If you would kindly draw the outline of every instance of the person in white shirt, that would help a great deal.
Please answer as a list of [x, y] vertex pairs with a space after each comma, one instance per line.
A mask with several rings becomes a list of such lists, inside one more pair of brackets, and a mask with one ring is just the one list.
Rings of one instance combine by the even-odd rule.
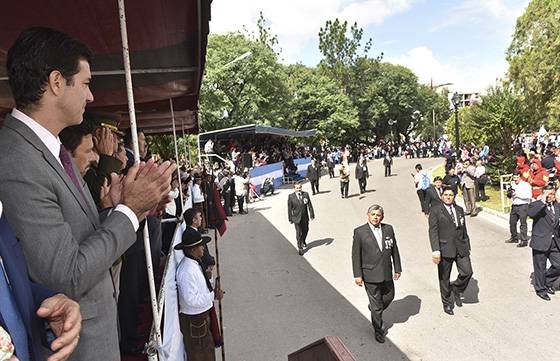
[[422, 212], [427, 216], [429, 214], [429, 210], [426, 204], [425, 197], [425, 193], [431, 184], [430, 178], [427, 173], [422, 167], [420, 163], [415, 165], [416, 174], [412, 174], [414, 181], [417, 194], [421, 207]]
[[478, 159], [476, 162], [476, 165], [474, 174], [476, 182], [476, 201], [484, 201], [489, 200], [485, 193], [485, 186], [488, 180], [488, 175], [486, 174], [486, 170], [482, 160]]
[[209, 278], [203, 270], [201, 259], [204, 253], [204, 244], [210, 241], [210, 237], [204, 237], [197, 231], [191, 227], [187, 227], [182, 236], [182, 242], [175, 246], [174, 250], [182, 250], [185, 256], [178, 265], [176, 272], [176, 278], [179, 306], [179, 321], [188, 361], [215, 361], [215, 342], [212, 333], [212, 317], [213, 299], [222, 299], [223, 293], [218, 282], [214, 288]]
[[[515, 171], [513, 174], [511, 183], [507, 193], [508, 198], [512, 198], [512, 205], [509, 219], [510, 227], [510, 238], [506, 240], [506, 243], [518, 243], [517, 247], [524, 247], [528, 245], [527, 225], [528, 209], [532, 196], [532, 188], [530, 184], [521, 179], [521, 175], [519, 171]], [[517, 223], [520, 222], [520, 236], [517, 232]]]
[[193, 208], [199, 210], [202, 216], [202, 220], [201, 231], [206, 234], [207, 225], [205, 205], [205, 201], [206, 199], [202, 189], [202, 177], [200, 173], [195, 173], [193, 185], [192, 190]]
[[214, 148], [214, 141], [211, 139], [210, 139], [205, 143], [204, 150], [206, 154], [210, 154], [214, 153], [213, 146]]
[[247, 198], [248, 190], [249, 178], [242, 175], [239, 170], [234, 177], [235, 194], [237, 199], [238, 205], [238, 214], [244, 214], [248, 213], [244, 210], [244, 204], [246, 196]]

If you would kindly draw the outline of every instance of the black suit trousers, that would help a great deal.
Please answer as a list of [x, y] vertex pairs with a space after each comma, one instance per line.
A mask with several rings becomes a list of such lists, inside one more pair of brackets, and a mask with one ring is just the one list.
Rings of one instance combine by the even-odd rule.
[[[438, 274], [441, 297], [443, 304], [453, 308], [454, 304], [453, 299], [451, 295], [452, 287], [456, 289], [459, 293], [463, 293], [466, 289], [473, 273], [470, 257], [468, 256], [462, 257], [458, 255], [454, 258], [442, 257], [438, 267]], [[458, 272], [458, 277], [454, 282], [450, 283], [450, 275], [454, 261], [456, 264]]]
[[364, 177], [359, 179], [359, 183], [360, 193], [364, 193], [366, 190], [367, 180], [368, 179]]
[[296, 231], [296, 237], [298, 248], [299, 250], [303, 249], [303, 246], [306, 245], [306, 238], [308, 233], [309, 227], [309, 220], [307, 219], [303, 219], [298, 223], [294, 223]]
[[385, 177], [390, 176], [391, 174], [391, 166], [389, 165], [390, 166], [385, 166]]
[[315, 180], [310, 181], [312, 190], [312, 194], [313, 194], [319, 193], [319, 180], [317, 179]]
[[[533, 282], [536, 293], [542, 293], [546, 292], [546, 287], [552, 287], [554, 282], [560, 277], [560, 251], [554, 242], [551, 249], [547, 251], [532, 250], [533, 256], [534, 275]], [[551, 264], [550, 268], [546, 269], [547, 261], [548, 259]]]
[[382, 313], [390, 304], [394, 298], [394, 284], [392, 280], [378, 283], [364, 283], [369, 300], [369, 305], [371, 313], [371, 318], [372, 324], [376, 333], [382, 333], [383, 324]]
[[[527, 231], [528, 229], [527, 225], [528, 209], [528, 204], [522, 204], [520, 205], [513, 205], [511, 210], [509, 219], [510, 227], [510, 234], [512, 239], [516, 240], [527, 241], [528, 239]], [[521, 234], [518, 238], [517, 225], [518, 220], [520, 223], [520, 230]]]

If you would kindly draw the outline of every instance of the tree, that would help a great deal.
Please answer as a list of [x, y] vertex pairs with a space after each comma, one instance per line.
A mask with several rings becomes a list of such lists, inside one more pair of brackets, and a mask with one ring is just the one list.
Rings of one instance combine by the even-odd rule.
[[[482, 102], [460, 110], [460, 143], [471, 143], [480, 147], [486, 142], [494, 154], [491, 165], [502, 174], [511, 172], [511, 166], [515, 160], [512, 148], [512, 141], [521, 135], [527, 128], [527, 109], [520, 96], [511, 87], [491, 87], [487, 96], [482, 96]], [[454, 139], [454, 115], [448, 121], [448, 133]]]
[[509, 77], [516, 89], [521, 92], [524, 101], [527, 105], [531, 120], [535, 127], [543, 123], [548, 119], [548, 125], [556, 129], [560, 129], [560, 59], [558, 55], [560, 51], [560, 1], [534, 0], [529, 3], [525, 13], [517, 20], [516, 29], [510, 46], [507, 52], [507, 59], [509, 63]]
[[300, 64], [286, 66], [286, 71], [288, 79], [288, 86], [292, 95], [289, 107], [290, 111], [286, 117], [285, 122], [279, 123], [279, 126], [297, 130], [310, 129], [316, 129], [319, 138], [334, 144], [344, 144], [348, 139], [348, 134], [358, 126], [358, 112], [348, 97], [333, 80], [324, 75], [316, 68], [309, 68]]
[[[285, 74], [270, 43], [263, 43], [257, 39], [252, 39], [242, 33], [229, 33], [225, 35], [210, 35], [209, 40], [205, 73], [205, 78], [201, 88], [200, 103], [200, 110], [201, 130], [206, 131], [253, 123], [268, 124], [279, 121], [284, 118], [286, 111], [285, 105], [289, 100], [286, 84]], [[247, 51], [252, 53], [250, 58], [226, 65], [231, 61]], [[260, 33], [260, 40], [270, 39], [269, 35]]]

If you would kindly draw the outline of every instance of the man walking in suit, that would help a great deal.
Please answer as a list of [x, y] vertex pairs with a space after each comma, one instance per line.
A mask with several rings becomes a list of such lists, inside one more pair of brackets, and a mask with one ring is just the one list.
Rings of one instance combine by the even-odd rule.
[[63, 293], [79, 302], [83, 317], [82, 336], [74, 355], [80, 361], [120, 361], [118, 342], [116, 301], [110, 270], [112, 265], [134, 242], [139, 223], [152, 210], [167, 203], [171, 177], [175, 167], [168, 162], [157, 165], [153, 160], [133, 166], [126, 177], [120, 179], [112, 173], [111, 197], [115, 207], [101, 219], [90, 193], [69, 154], [60, 144], [58, 137], [63, 128], [81, 123], [86, 105], [94, 100], [89, 88], [91, 51], [84, 44], [57, 30], [41, 27], [35, 27], [23, 31], [9, 50], [7, 56], [7, 70], [11, 89], [16, 105], [0, 130], [0, 197], [6, 206], [5, 215], [21, 244], [27, 260], [31, 279]]
[[301, 183], [294, 183], [294, 193], [290, 194], [288, 198], [288, 214], [289, 222], [295, 225], [298, 250], [299, 255], [302, 256], [307, 245], [306, 242], [309, 226], [309, 219], [313, 220], [315, 216], [312, 204], [308, 193], [302, 191], [302, 187]]
[[[450, 315], [454, 314], [453, 308], [455, 303], [460, 307], [462, 306], [461, 294], [465, 291], [471, 278], [473, 273], [470, 258], [470, 241], [467, 231], [463, 209], [454, 203], [455, 195], [451, 188], [445, 188], [442, 197], [442, 203], [434, 206], [429, 214], [429, 235], [432, 251], [432, 260], [438, 267], [438, 274], [441, 298], [443, 303], [444, 312]], [[455, 263], [458, 270], [458, 277], [454, 282], [450, 283], [450, 276], [453, 263]]]
[[314, 195], [319, 192], [320, 167], [319, 166], [316, 159], [313, 159], [310, 165], [308, 166], [307, 171], [307, 179], [310, 181], [312, 190], [312, 194]]
[[360, 190], [360, 194], [362, 194], [366, 191], [367, 179], [369, 177], [369, 173], [367, 165], [365, 158], [361, 158], [358, 165], [356, 166], [355, 171], [355, 176], [358, 181]]
[[[560, 206], [556, 201], [555, 196], [555, 190], [553, 184], [548, 184], [543, 189], [542, 193], [537, 200], [529, 204], [528, 215], [533, 218], [533, 222], [532, 235], [530, 245], [532, 252], [534, 271], [533, 283], [537, 296], [547, 301], [551, 300], [549, 294], [554, 294], [555, 292], [552, 287], [553, 283], [560, 277], [560, 234], [559, 230]], [[552, 265], [546, 269], [547, 261]]]
[[[15, 354], [19, 360], [43, 361], [45, 358], [43, 345], [54, 352], [51, 359], [66, 360], [72, 353], [78, 344], [82, 318], [80, 312], [79, 305], [65, 296], [57, 293], [41, 285], [30, 281], [24, 256], [20, 244], [13, 233], [5, 217], [2, 216], [2, 203], [0, 203], [0, 324], [9, 334], [15, 347]], [[50, 340], [51, 335], [46, 332], [46, 325], [44, 321], [47, 321], [52, 331], [57, 338]]]
[[432, 207], [442, 203], [443, 187], [443, 180], [439, 175], [434, 178], [433, 184], [426, 190], [425, 197], [425, 204], [429, 214]]
[[400, 256], [394, 231], [392, 226], [381, 222], [384, 217], [384, 212], [382, 207], [378, 205], [372, 205], [367, 211], [368, 222], [354, 230], [352, 252], [352, 260], [355, 283], [360, 287], [364, 285], [369, 299], [369, 306], [371, 313], [371, 319], [375, 334], [375, 339], [382, 344], [385, 340], [385, 330], [382, 317], [383, 311], [387, 308], [394, 298], [394, 285], [393, 280], [399, 280], [402, 270]]
[[390, 149], [387, 149], [383, 160], [383, 164], [385, 169], [385, 177], [391, 176], [391, 167], [393, 163], [393, 160], [390, 153]]

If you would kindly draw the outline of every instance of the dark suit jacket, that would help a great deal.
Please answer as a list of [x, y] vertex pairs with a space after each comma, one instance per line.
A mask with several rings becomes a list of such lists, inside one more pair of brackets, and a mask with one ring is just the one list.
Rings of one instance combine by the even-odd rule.
[[459, 226], [456, 226], [450, 214], [443, 203], [433, 207], [429, 214], [429, 235], [432, 251], [440, 251], [442, 257], [453, 258], [458, 255], [462, 257], [470, 255], [470, 242], [466, 226], [463, 208], [453, 204], [454, 212], [459, 222]]
[[316, 168], [311, 165], [309, 165], [307, 169], [307, 173], [306, 177], [307, 177], [309, 181], [314, 181], [319, 179], [320, 177], [320, 168], [318, 164], [316, 167]]
[[[31, 356], [33, 360], [44, 360], [42, 344], [46, 346], [45, 322], [36, 315], [36, 311], [45, 299], [57, 294], [45, 287], [30, 281], [25, 258], [20, 244], [16, 238], [4, 217], [0, 219], [0, 255], [7, 275], [12, 287], [13, 293], [28, 335], [30, 342]], [[1, 309], [0, 310], [0, 326], [6, 328]]]
[[313, 207], [308, 193], [302, 191], [302, 201], [299, 200], [295, 192], [289, 195], [288, 200], [288, 215], [290, 223], [296, 223], [307, 222], [309, 219], [309, 217], [313, 218], [315, 217]]
[[383, 165], [386, 167], [392, 166], [393, 162], [392, 158], [388, 159], [385, 156], [383, 160]]
[[438, 204], [439, 204], [443, 203], [436, 189], [432, 184], [426, 191], [425, 198], [426, 205], [428, 206], [428, 210], [431, 210], [431, 208]]
[[363, 165], [365, 166], [365, 170], [364, 171], [363, 167], [358, 164], [355, 168], [355, 175], [356, 179], [366, 178], [369, 177], [369, 173], [368, 169], [367, 164]]
[[354, 278], [361, 277], [365, 282], [372, 283], [377, 283], [385, 281], [389, 281], [393, 279], [393, 265], [395, 273], [402, 273], [400, 256], [394, 231], [392, 226], [387, 224], [381, 224], [382, 236], [383, 239], [381, 251], [370, 227], [367, 223], [354, 230], [352, 250], [352, 259]]
[[550, 213], [545, 204], [541, 200], [535, 201], [529, 204], [528, 215], [533, 218], [532, 234], [531, 238], [530, 247], [535, 250], [544, 252], [549, 250], [552, 244], [554, 235], [554, 241], [560, 246], [558, 239], [559, 237], [559, 232], [560, 204], [555, 202], [554, 205], [555, 214]]

